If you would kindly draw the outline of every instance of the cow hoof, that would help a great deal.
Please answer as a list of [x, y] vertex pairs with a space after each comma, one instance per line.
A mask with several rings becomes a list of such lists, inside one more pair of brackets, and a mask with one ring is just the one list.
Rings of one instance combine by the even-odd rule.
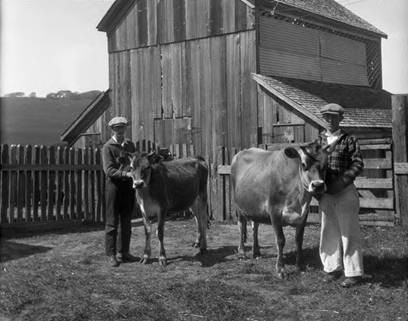
[[141, 257], [140, 263], [143, 264], [148, 264], [149, 258], [145, 257], [143, 257], [142, 259]]
[[194, 242], [192, 245], [193, 248], [199, 248], [200, 247], [200, 243], [198, 242]]
[[162, 266], [166, 266], [167, 262], [167, 261], [165, 257], [159, 257], [159, 258], [158, 262], [159, 260], [159, 265]]

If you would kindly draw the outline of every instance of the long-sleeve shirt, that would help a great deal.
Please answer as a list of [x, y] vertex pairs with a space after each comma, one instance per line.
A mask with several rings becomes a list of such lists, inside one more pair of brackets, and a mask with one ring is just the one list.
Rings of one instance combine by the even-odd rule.
[[[362, 172], [364, 165], [358, 141], [354, 136], [348, 134], [342, 130], [340, 130], [339, 137], [332, 153], [329, 154], [328, 158], [327, 183], [342, 176], [346, 177], [351, 182]], [[327, 136], [324, 132], [319, 135], [318, 140], [322, 146], [327, 145]]]
[[103, 169], [108, 178], [113, 179], [113, 181], [118, 180], [120, 181], [126, 178], [127, 167], [130, 163], [129, 157], [130, 153], [134, 153], [136, 150], [135, 145], [130, 140], [126, 140], [121, 144], [117, 142], [112, 138], [106, 142], [102, 149], [102, 157]]

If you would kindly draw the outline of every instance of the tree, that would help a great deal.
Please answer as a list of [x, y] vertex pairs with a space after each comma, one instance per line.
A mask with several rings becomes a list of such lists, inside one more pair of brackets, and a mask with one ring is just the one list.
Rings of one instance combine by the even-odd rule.
[[4, 97], [24, 97], [25, 95], [25, 93], [23, 92], [13, 92], [11, 93], [5, 94]]
[[35, 98], [37, 97], [36, 92], [32, 92], [28, 95], [30, 96], [28, 97]]

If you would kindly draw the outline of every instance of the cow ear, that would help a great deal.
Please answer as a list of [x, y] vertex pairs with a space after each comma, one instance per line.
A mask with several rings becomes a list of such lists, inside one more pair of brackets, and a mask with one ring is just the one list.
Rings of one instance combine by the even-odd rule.
[[289, 158], [300, 158], [300, 156], [298, 152], [295, 148], [291, 147], [286, 147], [284, 150], [285, 155]]

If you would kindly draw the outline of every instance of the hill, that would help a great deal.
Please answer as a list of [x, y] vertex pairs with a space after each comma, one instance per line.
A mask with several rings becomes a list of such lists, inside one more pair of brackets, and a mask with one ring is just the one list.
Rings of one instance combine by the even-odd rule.
[[25, 144], [50, 145], [63, 144], [60, 140], [60, 135], [66, 128], [93, 99], [86, 99], [74, 100], [61, 98], [61, 99], [40, 98], [18, 97], [8, 97], [6, 98], [0, 98], [1, 133], [0, 140], [1, 144]]

